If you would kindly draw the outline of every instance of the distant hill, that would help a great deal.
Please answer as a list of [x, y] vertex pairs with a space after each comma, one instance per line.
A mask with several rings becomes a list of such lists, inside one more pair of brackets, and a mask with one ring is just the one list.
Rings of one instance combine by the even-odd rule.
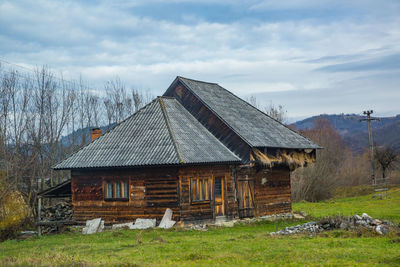
[[[329, 115], [323, 114], [324, 115], [314, 116], [294, 123], [297, 129], [302, 130], [309, 129], [314, 127], [314, 123], [317, 118], [322, 118], [331, 122], [333, 126], [339, 133], [342, 137], [346, 145], [347, 145], [354, 151], [361, 152], [369, 146], [367, 123], [365, 122], [360, 122], [359, 120], [366, 117], [360, 115], [352, 114]], [[380, 121], [372, 121], [372, 128], [374, 143], [379, 146], [382, 145], [388, 145], [393, 147], [396, 151], [400, 152], [400, 115], [392, 117], [386, 117], [380, 118]]]
[[[69, 146], [74, 138], [74, 145], [78, 145], [85, 144], [89, 143], [90, 139], [90, 133], [91, 127], [85, 127], [87, 128], [79, 129], [77, 130], [72, 133], [62, 137], [61, 139], [61, 143], [65, 146]], [[115, 122], [111, 124], [106, 126], [99, 127], [102, 131], [102, 133], [105, 133], [115, 125]], [[85, 139], [83, 143], [82, 141], [83, 137]]]
[[[325, 119], [331, 122], [333, 126], [339, 133], [342, 137], [346, 145], [356, 152], [362, 152], [368, 148], [369, 144], [367, 126], [367, 122], [358, 122], [361, 119], [366, 117], [354, 114], [345, 114], [333, 115], [324, 114], [315, 116], [293, 123], [297, 129], [302, 130], [313, 128], [315, 120], [319, 118]], [[374, 142], [377, 146], [384, 145], [391, 145], [396, 151], [400, 152], [400, 114], [393, 117], [384, 117], [377, 121], [372, 122], [372, 127]], [[62, 137], [61, 141], [63, 145], [67, 146], [71, 144], [73, 136], [74, 134], [75, 145], [79, 145], [82, 144], [82, 131], [84, 134], [86, 143], [90, 142], [90, 128], [77, 129], [74, 133]], [[103, 133], [107, 131], [114, 126], [114, 124], [106, 126], [100, 127]]]

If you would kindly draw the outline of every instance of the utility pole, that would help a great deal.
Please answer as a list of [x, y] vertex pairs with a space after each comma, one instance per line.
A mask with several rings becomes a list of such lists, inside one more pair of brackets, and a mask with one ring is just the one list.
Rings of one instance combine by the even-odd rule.
[[374, 186], [376, 183], [375, 171], [374, 152], [373, 140], [371, 126], [371, 121], [375, 120], [378, 121], [380, 120], [377, 118], [371, 118], [371, 114], [373, 113], [373, 110], [366, 110], [368, 111], [363, 111], [363, 114], [367, 116], [365, 119], [361, 119], [358, 121], [367, 121], [368, 126], [369, 142], [370, 155], [371, 167], [371, 176], [373, 184]]

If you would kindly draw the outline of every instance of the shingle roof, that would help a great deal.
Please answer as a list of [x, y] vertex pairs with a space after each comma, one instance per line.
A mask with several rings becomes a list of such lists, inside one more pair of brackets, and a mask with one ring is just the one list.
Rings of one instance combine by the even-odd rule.
[[222, 120], [247, 143], [253, 147], [271, 147], [296, 149], [321, 148], [311, 141], [277, 121], [217, 84], [193, 80], [181, 77], [177, 77], [186, 87], [189, 90], [195, 95], [217, 116]]
[[54, 169], [94, 168], [99, 167], [125, 167], [180, 164], [219, 163], [226, 162], [240, 162], [239, 158], [219, 141], [176, 100], [172, 98], [159, 97], [112, 129], [55, 166]]

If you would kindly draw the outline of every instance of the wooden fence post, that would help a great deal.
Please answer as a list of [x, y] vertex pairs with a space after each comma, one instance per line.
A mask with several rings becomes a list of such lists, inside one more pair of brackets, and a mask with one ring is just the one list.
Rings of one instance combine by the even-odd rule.
[[41, 228], [40, 224], [41, 220], [41, 214], [42, 198], [40, 197], [38, 197], [38, 219], [37, 217], [38, 221], [38, 235], [40, 238], [41, 234]]

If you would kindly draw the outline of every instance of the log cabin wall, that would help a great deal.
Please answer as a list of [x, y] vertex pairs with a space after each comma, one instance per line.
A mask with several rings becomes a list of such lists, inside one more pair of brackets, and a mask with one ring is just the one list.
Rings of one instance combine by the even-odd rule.
[[[249, 204], [253, 211], [241, 214], [241, 217], [262, 216], [267, 215], [291, 212], [291, 195], [290, 174], [290, 170], [287, 168], [259, 169], [254, 167], [250, 168], [245, 168], [237, 170], [237, 176], [239, 187], [240, 185], [240, 180], [249, 180], [250, 189], [249, 190], [252, 195], [250, 197]], [[240, 195], [238, 195], [239, 201], [243, 201]], [[240, 187], [239, 192], [240, 194]]]
[[[141, 168], [143, 169], [97, 170], [82, 170], [78, 171], [74, 170], [71, 172], [72, 190], [73, 216], [74, 220], [83, 223], [87, 220], [100, 217], [105, 220], [106, 224], [121, 222], [129, 222], [133, 221], [137, 218], [152, 218], [161, 219], [167, 207], [173, 209], [173, 220], [179, 220], [180, 216], [178, 188], [177, 168]], [[127, 181], [128, 191], [128, 198], [119, 200], [109, 200], [105, 198], [105, 185], [106, 181], [122, 181]]]
[[177, 86], [169, 88], [169, 90], [163, 95], [167, 96], [174, 97], [200, 122], [217, 138], [226, 146], [232, 151], [236, 153], [240, 157], [244, 163], [248, 163], [250, 159], [249, 160], [250, 150], [250, 146], [238, 135], [232, 130], [219, 118], [208, 108], [191, 92], [184, 86], [178, 81]]
[[[215, 178], [218, 177], [223, 177], [224, 181], [222, 188], [224, 200], [223, 202], [225, 214], [224, 215], [231, 218], [237, 216], [237, 202], [235, 198], [235, 188], [233, 176], [231, 174], [232, 169], [230, 166], [222, 165], [220, 166], [207, 166], [183, 167], [179, 170], [180, 200], [180, 219], [183, 221], [187, 221], [210, 220], [215, 218], [214, 188]], [[193, 179], [208, 179], [210, 197], [208, 201], [193, 201], [191, 183]]]
[[[173, 211], [173, 220], [187, 221], [214, 219], [214, 177], [224, 177], [225, 181], [223, 189], [224, 195], [225, 215], [231, 217], [237, 216], [237, 204], [235, 200], [234, 181], [231, 175], [231, 167], [226, 165], [216, 165], [214, 166], [202, 166], [159, 168], [125, 169], [115, 170], [110, 169], [100, 170], [75, 170], [71, 172], [73, 213], [74, 220], [83, 223], [87, 220], [101, 217], [108, 224], [133, 221], [137, 218], [155, 218], [160, 221], [167, 207]], [[195, 203], [191, 199], [190, 182], [192, 178], [203, 178], [208, 179], [209, 187], [209, 200]], [[128, 188], [128, 199], [106, 199], [106, 182], [126, 181]]]

